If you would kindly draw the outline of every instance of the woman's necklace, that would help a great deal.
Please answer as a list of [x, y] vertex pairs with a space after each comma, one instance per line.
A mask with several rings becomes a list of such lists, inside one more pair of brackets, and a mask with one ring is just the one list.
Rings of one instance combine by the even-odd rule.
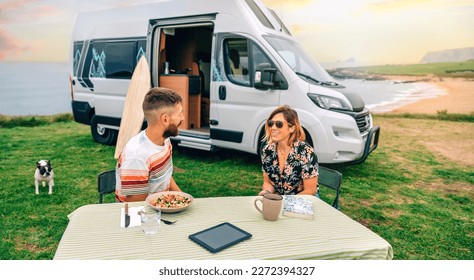
[[285, 151], [281, 149], [277, 148], [279, 163], [280, 172], [282, 175], [284, 168], [289, 152], [289, 149], [285, 149], [287, 150]]

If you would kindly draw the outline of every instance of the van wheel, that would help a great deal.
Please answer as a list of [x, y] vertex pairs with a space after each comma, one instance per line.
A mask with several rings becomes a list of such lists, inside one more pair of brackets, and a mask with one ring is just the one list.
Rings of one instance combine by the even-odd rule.
[[[265, 129], [262, 129], [262, 131], [260, 133], [257, 144], [257, 153], [258, 157], [261, 157], [261, 150], [263, 147], [264, 142], [263, 141], [262, 139], [265, 134]], [[266, 145], [266, 142], [265, 143]]]
[[91, 120], [91, 133], [94, 140], [99, 143], [107, 145], [111, 145], [115, 144], [117, 139], [118, 133], [118, 131], [116, 130], [106, 128], [98, 124], [96, 115], [94, 115]]

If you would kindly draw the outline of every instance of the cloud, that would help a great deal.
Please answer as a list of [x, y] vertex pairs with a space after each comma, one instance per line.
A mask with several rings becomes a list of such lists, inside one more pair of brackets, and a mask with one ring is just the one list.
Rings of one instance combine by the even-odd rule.
[[31, 22], [32, 20], [36, 20], [40, 19], [43, 21], [51, 20], [55, 20], [59, 18], [65, 14], [63, 11], [56, 7], [51, 5], [47, 5], [39, 4], [38, 1], [26, 0], [21, 1], [17, 1], [13, 2], [8, 1], [0, 4], [0, 22], [11, 25], [18, 24], [22, 24], [26, 21]]
[[367, 4], [367, 9], [374, 12], [387, 12], [404, 10], [413, 9], [442, 9], [454, 7], [473, 7], [472, 1], [468, 0], [456, 0], [452, 1], [438, 0], [382, 0], [380, 1], [375, 1], [371, 3]]
[[28, 4], [35, 2], [32, 0], [17, 0], [19, 1], [13, 0], [15, 1], [5, 1], [0, 3], [0, 22], [7, 22], [7, 23], [16, 21], [18, 16], [22, 14], [25, 7], [28, 7]]
[[315, 0], [263, 0], [264, 4], [271, 8], [276, 9], [283, 8], [286, 10], [290, 10], [299, 9], [307, 6], [312, 4]]
[[63, 15], [64, 13], [65, 12], [61, 10], [54, 6], [50, 6], [44, 5], [46, 6], [39, 6], [32, 14], [33, 17], [42, 18], [49, 18], [53, 19]]
[[[32, 40], [22, 39], [22, 37], [28, 38], [28, 32], [37, 32], [36, 27], [37, 25], [57, 21], [64, 21], [61, 17], [64, 13], [54, 6], [41, 4], [41, 1], [27, 0], [17, 0], [13, 1], [8, 1], [0, 2], [0, 60], [17, 58], [22, 56], [26, 52], [33, 50], [36, 45], [30, 42]], [[25, 24], [33, 22], [29, 28], [28, 26], [28, 31], [22, 32]]]
[[9, 35], [9, 33], [4, 30], [5, 29], [0, 28], [0, 60], [2, 60], [8, 57], [20, 55], [20, 54], [28, 49], [28, 48], [25, 43], [20, 40], [16, 39]]
[[301, 24], [296, 23], [290, 25], [289, 28], [292, 34], [296, 36], [299, 35], [306, 33], [309, 34], [314, 34], [321, 31], [321, 26], [315, 23]]
[[391, 11], [396, 10], [400, 10], [409, 8], [419, 6], [426, 3], [433, 2], [435, 1], [431, 0], [415, 0], [417, 1], [409, 0], [387, 0], [383, 1], [378, 1], [371, 3], [367, 5], [368, 9], [377, 12]]
[[33, 0], [15, 0], [11, 1], [2, 1], [0, 4], [0, 10], [5, 11], [3, 10], [8, 10], [20, 8], [25, 6], [26, 4], [36, 2]]

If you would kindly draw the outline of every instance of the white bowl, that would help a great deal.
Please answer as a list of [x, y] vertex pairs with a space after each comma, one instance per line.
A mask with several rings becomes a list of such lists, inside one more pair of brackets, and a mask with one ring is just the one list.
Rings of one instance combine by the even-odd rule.
[[[166, 191], [164, 192], [160, 192], [149, 195], [146, 199], [146, 203], [152, 208], [161, 210], [161, 212], [166, 213], [174, 213], [182, 211], [189, 207], [193, 202], [193, 197], [189, 194], [183, 192], [175, 191]], [[152, 201], [156, 200], [157, 198], [162, 196], [166, 196], [167, 195], [179, 195], [186, 198], [190, 199], [190, 203], [182, 207], [176, 208], [164, 207], [160, 207], [152, 205]]]

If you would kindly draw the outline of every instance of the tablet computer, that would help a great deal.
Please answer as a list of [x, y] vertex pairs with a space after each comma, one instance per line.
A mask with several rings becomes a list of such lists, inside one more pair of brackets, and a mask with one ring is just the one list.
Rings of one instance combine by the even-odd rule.
[[202, 246], [211, 252], [215, 253], [235, 244], [241, 241], [248, 239], [253, 235], [227, 222], [226, 222], [196, 233], [189, 236], [190, 239]]

